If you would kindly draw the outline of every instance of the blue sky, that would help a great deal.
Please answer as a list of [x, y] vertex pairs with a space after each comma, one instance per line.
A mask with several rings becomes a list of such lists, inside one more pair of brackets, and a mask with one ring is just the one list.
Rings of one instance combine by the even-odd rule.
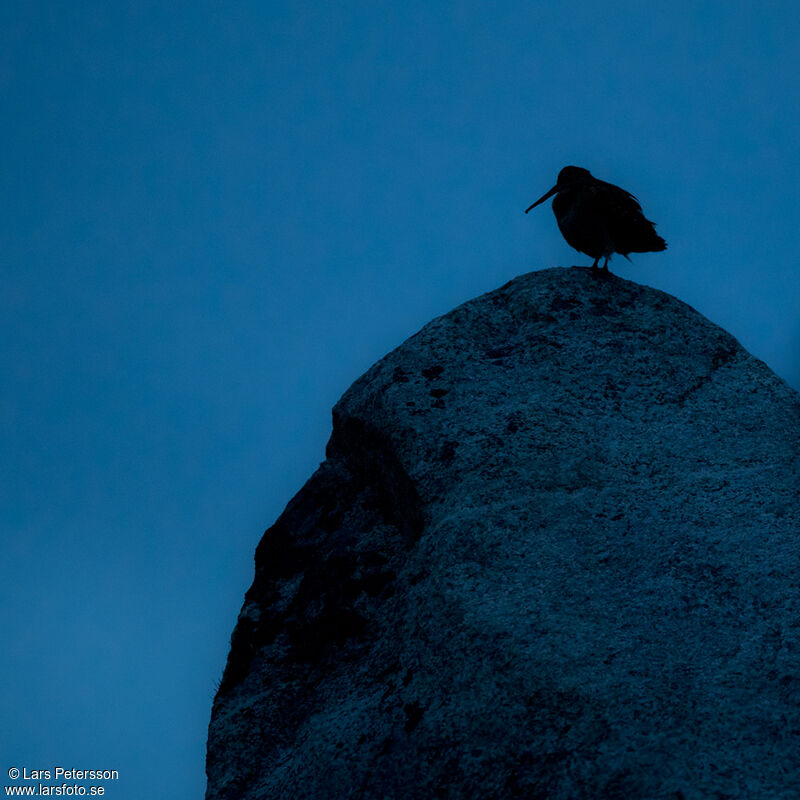
[[260, 536], [323, 458], [332, 405], [359, 373], [434, 317], [531, 269], [591, 262], [563, 243], [548, 205], [526, 216], [523, 210], [553, 185], [560, 167], [574, 163], [635, 193], [670, 249], [611, 262], [612, 271], [676, 295], [728, 330], [795, 388], [800, 388], [800, 278], [795, 251], [800, 209], [800, 16], [790, 3], [434, 3], [41, 3], [5, 2], [0, 10], [0, 84], [3, 100], [0, 237], [0, 635], [0, 768], [118, 768], [121, 779], [106, 790], [114, 798], [199, 796], [204, 789], [204, 746], [210, 707]]

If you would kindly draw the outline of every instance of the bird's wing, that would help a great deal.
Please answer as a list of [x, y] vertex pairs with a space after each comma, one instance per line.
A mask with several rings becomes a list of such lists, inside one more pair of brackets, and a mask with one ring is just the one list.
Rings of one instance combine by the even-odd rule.
[[601, 198], [604, 203], [608, 203], [609, 207], [616, 207], [629, 213], [642, 212], [641, 206], [638, 200], [634, 195], [618, 186], [603, 181], [597, 180], [594, 190]]
[[598, 190], [598, 207], [602, 207], [602, 213], [605, 219], [606, 228], [614, 242], [616, 251], [624, 255], [629, 252], [644, 252], [662, 250], [666, 248], [666, 242], [655, 232], [654, 223], [645, 217], [637, 198], [625, 190], [611, 184], [604, 183]]

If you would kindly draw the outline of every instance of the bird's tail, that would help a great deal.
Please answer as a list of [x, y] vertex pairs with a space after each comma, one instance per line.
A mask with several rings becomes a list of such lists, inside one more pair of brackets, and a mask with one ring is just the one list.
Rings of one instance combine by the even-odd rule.
[[654, 224], [648, 220], [642, 218], [640, 223], [632, 233], [630, 252], [657, 252], [667, 250], [667, 244], [665, 240], [655, 232]]
[[665, 240], [657, 234], [653, 233], [652, 237], [648, 237], [645, 248], [644, 246], [640, 252], [659, 252], [667, 249], [667, 244]]

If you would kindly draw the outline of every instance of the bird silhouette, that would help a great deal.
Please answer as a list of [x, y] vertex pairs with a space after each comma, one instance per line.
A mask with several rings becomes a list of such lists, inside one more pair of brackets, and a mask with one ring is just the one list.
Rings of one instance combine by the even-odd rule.
[[564, 238], [571, 247], [594, 258], [593, 268], [598, 268], [599, 258], [604, 258], [603, 270], [607, 272], [609, 257], [616, 252], [628, 258], [628, 253], [664, 251], [668, 244], [655, 232], [654, 223], [646, 219], [637, 198], [622, 188], [595, 178], [587, 169], [567, 165], [559, 173], [556, 185], [528, 208], [526, 213], [555, 194], [552, 206], [559, 228]]

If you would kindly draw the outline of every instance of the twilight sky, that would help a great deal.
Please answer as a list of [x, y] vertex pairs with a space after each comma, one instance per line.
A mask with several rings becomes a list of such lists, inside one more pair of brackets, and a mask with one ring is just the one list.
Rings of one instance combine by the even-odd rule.
[[278, 2], [9, 2], [0, 7], [0, 94], [5, 122], [0, 130], [0, 410], [0, 771], [64, 767], [118, 769], [121, 778], [105, 789], [114, 800], [203, 796], [205, 728], [259, 537], [324, 457], [333, 403], [368, 366], [440, 313], [533, 268], [592, 263], [563, 242], [548, 204], [526, 216], [524, 209], [554, 184], [559, 168], [574, 163], [635, 193], [669, 245], [667, 252], [612, 260], [612, 272], [673, 293], [724, 327], [795, 388], [800, 388], [800, 270], [794, 250], [800, 219], [800, 13], [791, 3], [723, 2]]

